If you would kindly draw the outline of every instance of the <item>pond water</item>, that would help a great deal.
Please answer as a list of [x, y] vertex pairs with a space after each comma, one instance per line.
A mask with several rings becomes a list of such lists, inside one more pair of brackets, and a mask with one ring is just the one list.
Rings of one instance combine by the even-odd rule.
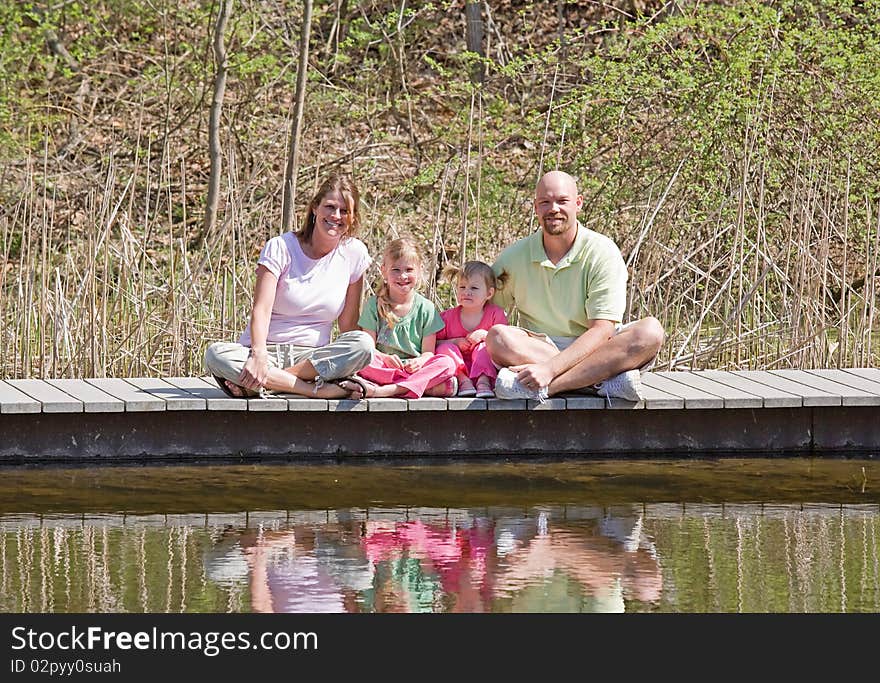
[[682, 461], [547, 461], [365, 462], [357, 464], [119, 467], [52, 469], [5, 468], [0, 483], [0, 612], [27, 612], [875, 612], [880, 611], [880, 463], [869, 460], [694, 460]]

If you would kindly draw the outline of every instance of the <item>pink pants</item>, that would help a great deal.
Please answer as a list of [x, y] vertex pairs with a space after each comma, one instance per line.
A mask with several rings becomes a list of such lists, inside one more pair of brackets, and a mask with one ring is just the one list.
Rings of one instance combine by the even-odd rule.
[[439, 342], [437, 348], [437, 354], [450, 357], [456, 364], [456, 374], [465, 371], [469, 378], [476, 379], [481, 375], [485, 375], [491, 378], [497, 377], [497, 369], [490, 358], [484, 342], [480, 342], [467, 353], [462, 352], [460, 348], [453, 343], [445, 342]]
[[380, 385], [396, 384], [406, 388], [407, 392], [401, 396], [408, 398], [420, 398], [424, 393], [426, 389], [442, 383], [456, 375], [455, 362], [447, 356], [433, 355], [420, 370], [410, 373], [405, 370], [389, 366], [381, 355], [376, 354], [368, 366], [357, 373], [361, 377]]

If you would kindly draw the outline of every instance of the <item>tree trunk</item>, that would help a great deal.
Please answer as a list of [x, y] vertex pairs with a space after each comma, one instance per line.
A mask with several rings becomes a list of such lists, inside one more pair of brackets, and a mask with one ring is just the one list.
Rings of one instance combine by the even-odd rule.
[[214, 35], [213, 47], [216, 61], [216, 68], [208, 131], [209, 139], [210, 173], [204, 222], [200, 242], [212, 232], [215, 226], [220, 190], [220, 179], [222, 171], [222, 153], [220, 139], [220, 121], [228, 66], [224, 36], [227, 23], [232, 10], [233, 0], [221, 0]]
[[482, 16], [483, 2], [468, 2], [466, 5], [466, 12], [467, 26], [466, 39], [467, 51], [476, 53], [480, 56], [481, 61], [475, 64], [471, 71], [471, 80], [475, 83], [483, 83], [484, 79], [484, 65], [481, 59], [485, 57], [483, 46], [483, 38], [484, 30]]
[[296, 96], [290, 137], [289, 150], [285, 174], [282, 210], [282, 227], [285, 232], [292, 229], [299, 162], [299, 147], [306, 86], [312, 6], [312, 0], [304, 0]]

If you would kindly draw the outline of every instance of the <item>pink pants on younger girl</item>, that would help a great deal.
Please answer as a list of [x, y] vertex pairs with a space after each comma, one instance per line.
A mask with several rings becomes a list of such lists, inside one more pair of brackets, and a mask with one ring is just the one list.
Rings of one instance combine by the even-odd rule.
[[410, 373], [403, 369], [397, 368], [389, 365], [382, 354], [376, 353], [368, 366], [359, 371], [357, 375], [380, 385], [396, 384], [404, 387], [408, 390], [402, 397], [407, 398], [421, 398], [426, 389], [442, 383], [456, 375], [456, 364], [449, 356], [434, 355], [416, 372]]
[[465, 371], [469, 378], [476, 380], [481, 374], [494, 379], [497, 375], [497, 369], [490, 358], [484, 342], [480, 342], [468, 352], [463, 352], [455, 343], [438, 342], [436, 354], [447, 356], [454, 360], [456, 364], [456, 374], [461, 371]]

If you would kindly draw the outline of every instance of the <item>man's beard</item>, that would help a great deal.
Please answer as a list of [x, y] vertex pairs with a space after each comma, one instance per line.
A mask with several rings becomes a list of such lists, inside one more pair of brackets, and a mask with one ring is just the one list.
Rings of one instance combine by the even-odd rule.
[[544, 231], [551, 235], [557, 235], [565, 233], [570, 227], [569, 221], [564, 217], [559, 217], [563, 219], [558, 222], [549, 222], [546, 216], [541, 222]]

